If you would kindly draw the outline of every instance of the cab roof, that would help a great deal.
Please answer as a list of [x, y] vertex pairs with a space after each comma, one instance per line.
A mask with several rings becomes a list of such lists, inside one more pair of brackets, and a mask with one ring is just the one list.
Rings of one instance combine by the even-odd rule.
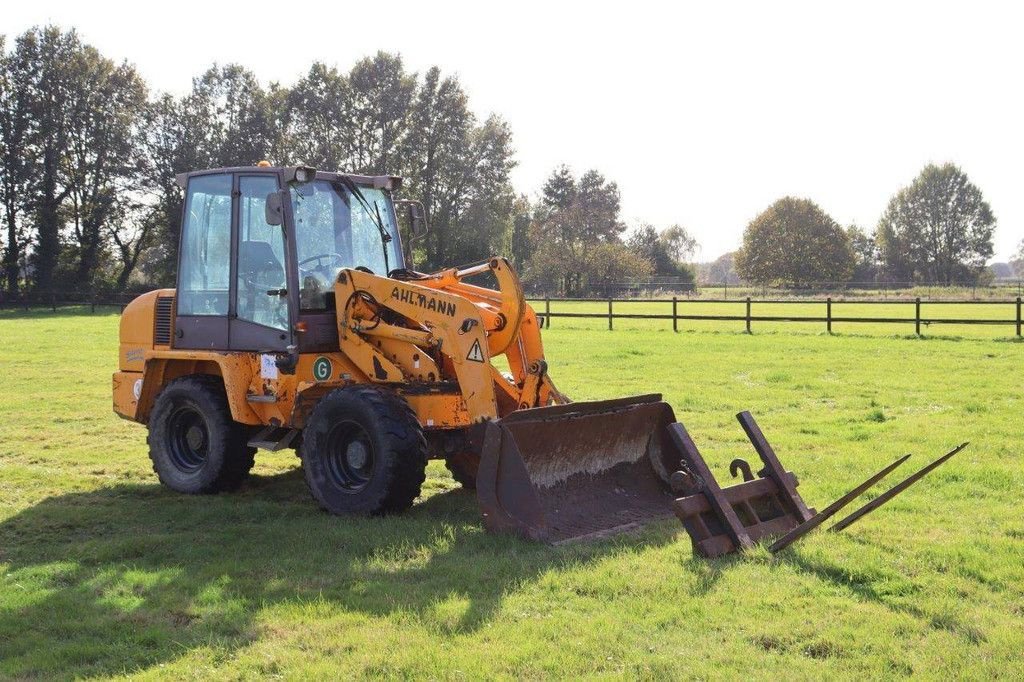
[[284, 183], [294, 178], [297, 170], [306, 169], [314, 173], [314, 179], [333, 181], [346, 177], [356, 184], [381, 189], [392, 191], [398, 190], [402, 184], [402, 178], [398, 176], [384, 175], [364, 175], [345, 173], [321, 171], [308, 166], [281, 166], [258, 165], [254, 166], [241, 166], [217, 168], [192, 171], [175, 175], [177, 183], [182, 189], [187, 188], [188, 180], [192, 177], [206, 175], [235, 173], [256, 174], [275, 174], [281, 177]]

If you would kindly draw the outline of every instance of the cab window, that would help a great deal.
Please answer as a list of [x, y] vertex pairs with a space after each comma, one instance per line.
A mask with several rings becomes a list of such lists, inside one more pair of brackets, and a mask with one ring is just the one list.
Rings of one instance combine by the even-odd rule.
[[230, 175], [208, 175], [190, 178], [185, 204], [182, 232], [178, 290], [178, 315], [228, 315], [231, 254], [231, 201], [232, 179]]
[[268, 224], [265, 215], [267, 196], [278, 189], [276, 176], [241, 176], [239, 180], [239, 225], [238, 240], [239, 248], [237, 278], [237, 318], [284, 331], [289, 327], [287, 306], [284, 233], [281, 227]]

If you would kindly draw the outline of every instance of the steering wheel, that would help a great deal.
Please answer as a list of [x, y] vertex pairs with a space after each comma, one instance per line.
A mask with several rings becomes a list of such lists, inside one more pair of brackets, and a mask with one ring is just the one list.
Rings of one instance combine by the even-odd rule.
[[318, 254], [299, 261], [298, 265], [301, 266], [314, 261], [319, 262], [315, 269], [323, 269], [323, 265], [319, 263], [325, 259], [330, 259], [344, 262], [344, 257], [335, 252], [325, 252], [327, 253]]

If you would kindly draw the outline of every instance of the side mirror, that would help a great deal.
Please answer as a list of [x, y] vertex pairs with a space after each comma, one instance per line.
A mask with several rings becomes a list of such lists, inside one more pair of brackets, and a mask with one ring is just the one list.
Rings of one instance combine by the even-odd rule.
[[287, 199], [287, 191], [281, 190], [267, 194], [265, 208], [265, 218], [268, 225], [279, 226], [283, 224], [284, 220], [284, 203]]
[[427, 234], [429, 227], [425, 208], [421, 201], [411, 200], [398, 200], [394, 202], [396, 213], [400, 211], [406, 215], [410, 229], [410, 237], [404, 245], [406, 264], [407, 268], [412, 269], [413, 265], [412, 252], [413, 243]]

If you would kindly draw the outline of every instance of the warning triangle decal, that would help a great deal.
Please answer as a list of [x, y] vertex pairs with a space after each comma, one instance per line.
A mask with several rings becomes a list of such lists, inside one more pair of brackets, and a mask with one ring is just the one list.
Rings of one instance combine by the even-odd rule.
[[481, 348], [479, 340], [475, 340], [467, 356], [467, 359], [473, 361], [483, 363], [485, 360]]

